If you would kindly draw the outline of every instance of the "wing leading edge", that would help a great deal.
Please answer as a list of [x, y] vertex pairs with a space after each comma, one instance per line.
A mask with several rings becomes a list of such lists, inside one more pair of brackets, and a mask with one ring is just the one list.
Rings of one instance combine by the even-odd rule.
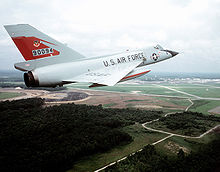
[[93, 71], [89, 71], [87, 72], [72, 78], [67, 80], [62, 81], [65, 82], [88, 82], [93, 84], [88, 87], [108, 86], [113, 86], [119, 82], [135, 69], [138, 65], [139, 65], [143, 62], [141, 59], [132, 63], [124, 63], [119, 65], [107, 67], [99, 69]]

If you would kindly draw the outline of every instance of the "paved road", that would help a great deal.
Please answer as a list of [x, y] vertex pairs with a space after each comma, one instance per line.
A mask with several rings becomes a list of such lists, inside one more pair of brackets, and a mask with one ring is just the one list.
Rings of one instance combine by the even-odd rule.
[[[147, 122], [141, 125], [144, 127], [144, 128], [152, 131], [157, 132], [163, 133], [169, 135], [151, 144], [154, 145], [155, 145], [173, 136], [176, 136], [186, 138], [193, 138], [197, 139], [202, 137], [209, 133], [220, 126], [220, 125], [218, 125], [202, 134], [199, 136], [195, 137], [191, 136], [181, 135], [161, 130], [154, 129], [146, 126], [148, 124], [159, 120], [159, 118], [148, 122]], [[43, 94], [47, 94], [47, 91], [37, 90], [31, 90], [29, 91], [25, 90], [26, 95], [24, 96], [13, 98], [11, 100], [15, 99], [26, 98], [35, 97]], [[157, 85], [157, 86], [161, 87], [177, 92], [188, 96], [193, 97], [196, 99], [218, 100], [220, 100], [220, 98], [207, 98], [201, 97], [191, 94], [181, 91], [165, 86], [163, 86]], [[160, 95], [151, 94], [147, 94], [135, 93], [137, 94], [149, 96], [154, 97], [171, 97], [180, 98], [184, 98], [189, 100], [191, 104], [184, 110], [187, 111], [193, 105], [193, 101], [188, 97], [178, 96]], [[97, 170], [94, 172], [98, 172], [110, 166], [127, 158], [127, 157], [128, 156], [124, 157]], [[98, 90], [93, 90], [95, 91], [106, 92], [123, 93], [123, 92], [110, 91]], [[169, 115], [171, 115], [177, 112], [171, 112], [173, 113], [169, 113], [165, 114], [165, 117]], [[135, 152], [129, 155], [134, 155], [136, 152]], [[89, 90], [87, 89], [78, 89], [81, 90]], [[141, 149], [137, 151], [138, 152], [142, 151], [142, 149]], [[9, 91], [14, 92], [11, 90], [7, 90], [7, 91], [11, 92]], [[133, 93], [126, 93], [129, 94], [135, 94]], [[15, 90], [18, 92], [20, 91]], [[6, 91], [6, 89], [3, 90]], [[75, 87], [74, 89], [76, 89]], [[23, 92], [22, 90], [21, 92]]]
[[[220, 125], [218, 125], [214, 127], [202, 134], [198, 136], [189, 136], [177, 134], [169, 132], [168, 132], [161, 130], [154, 129], [146, 126], [146, 123], [142, 124], [142, 126], [146, 129], [150, 130], [151, 131], [162, 133], [170, 135], [175, 136], [186, 138], [197, 139], [202, 137], [214, 130], [219, 127], [220, 127]], [[166, 139], [162, 139], [160, 140], [164, 140]]]
[[191, 94], [181, 91], [177, 90], [173, 88], [167, 87], [169, 86], [156, 85], [156, 86], [168, 89], [173, 91], [176, 92], [186, 95], [193, 97], [197, 99], [210, 100], [215, 100], [220, 101], [220, 98], [216, 98], [206, 97], [202, 97], [195, 95]]
[[[176, 136], [185, 138], [189, 138], [193, 139], [191, 138], [197, 139], [202, 137], [206, 135], [214, 130], [219, 127], [220, 127], [220, 125], [218, 125], [212, 128], [199, 136], [194, 137], [192, 136], [188, 136], [176, 134], [160, 130], [153, 129], [149, 127], [147, 127], [144, 125], [160, 120], [159, 119], [153, 120], [149, 122], [147, 122], [141, 125], [146, 129], [147, 129], [151, 131], [158, 132], [166, 134], [167, 134], [169, 135], [151, 144], [154, 145], [155, 145], [171, 137]], [[103, 167], [95, 171], [96, 172], [98, 172], [105, 169], [106, 168], [126, 159], [128, 156], [126, 156], [122, 158]], [[136, 152], [130, 154], [129, 156], [132, 155], [133, 155], [138, 152], [142, 151], [144, 149], [141, 149]], [[171, 114], [173, 113], [169, 113], [164, 116], [166, 116]]]
[[[165, 95], [157, 94], [149, 94], [137, 93], [125, 92], [115, 91], [101, 90], [91, 90], [93, 91], [102, 92], [117, 93], [124, 94], [122, 93], [127, 94], [133, 94], [131, 95], [135, 94], [139, 95], [143, 95], [151, 97], [158, 97], [173, 98], [180, 98], [187, 99], [190, 97], [180, 96]], [[75, 88], [73, 89], [80, 90], [88, 91], [88, 89], [79, 88]]]
[[[143, 127], [148, 130], [161, 133], [169, 135], [151, 144], [154, 145], [155, 145], [162, 142], [167, 139], [174, 136], [186, 138], [197, 139], [201, 138], [214, 130], [219, 127], [220, 127], [220, 125], [218, 125], [214, 127], [202, 134], [198, 136], [192, 137], [194, 136], [189, 136], [177, 134], [169, 132], [168, 132], [161, 130], [154, 129], [146, 126], [146, 125], [159, 120], [159, 118], [148, 122], [143, 123], [142, 126]], [[119, 162], [125, 160], [128, 156], [126, 156], [122, 158], [103, 167], [95, 171], [96, 172], [97, 172], [101, 171], [110, 166], [114, 165], [114, 164]], [[190, 107], [194, 104], [192, 100], [189, 97], [188, 101], [189, 100], [191, 104], [187, 107], [186, 107], [185, 111], [188, 111]], [[178, 112], [173, 112], [165, 114], [165, 118], [166, 117], [169, 115], [171, 115], [176, 113]], [[136, 152], [130, 154], [129, 156], [132, 155], [133, 155], [138, 152], [142, 151], [144, 149], [141, 149]]]
[[198, 99], [201, 99], [201, 97], [191, 94], [181, 91], [177, 90], [176, 89], [165, 86], [159, 85], [155, 85], [159, 87], [168, 89], [173, 91], [176, 92], [189, 96], [194, 97]]
[[186, 111], [188, 111], [190, 107], [194, 105], [194, 103], [189, 97], [188, 101], [191, 103], [185, 110]]
[[[187, 99], [190, 97], [188, 96], [193, 97], [194, 97], [194, 99], [210, 100], [213, 100], [220, 101], [220, 98], [214, 98], [206, 97], [202, 97], [187, 93], [182, 91], [176, 90], [176, 89], [165, 86], [157, 85], [155, 83], [155, 86], [163, 87], [164, 88], [180, 93], [184, 95], [187, 95], [185, 96], [175, 96], [169, 95], [153, 94], [144, 94], [140, 92], [141, 93], [136, 93], [134, 94], [140, 95], [144, 95], [152, 97], [159, 97], [174, 98], [180, 98]], [[115, 93], [122, 93], [129, 94], [133, 94], [135, 93], [125, 92], [116, 91], [100, 90], [94, 90], [94, 91]], [[89, 89], [77, 88], [73, 88], [71, 89], [85, 90], [85, 91]], [[147, 87], [145, 86], [136, 86], [139, 87]], [[124, 86], [119, 86], [122, 87]]]

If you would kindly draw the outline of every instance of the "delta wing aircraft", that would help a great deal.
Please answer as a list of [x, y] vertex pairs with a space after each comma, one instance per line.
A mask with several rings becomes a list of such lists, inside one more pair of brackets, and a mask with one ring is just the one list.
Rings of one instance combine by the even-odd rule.
[[117, 83], [139, 77], [149, 72], [150, 72], [147, 65], [159, 62], [171, 58], [178, 54], [178, 52], [163, 49], [160, 45], [136, 50], [126, 51], [117, 54], [101, 56], [101, 57], [88, 58], [75, 51], [61, 43], [44, 34], [28, 24], [20, 24], [16, 25], [8, 25], [4, 26], [25, 60], [26, 61], [14, 64], [15, 68], [22, 71], [25, 71], [24, 76], [24, 81], [27, 87], [51, 87], [62, 86], [69, 83], [82, 82], [91, 83], [89, 87], [104, 86], [113, 86]]

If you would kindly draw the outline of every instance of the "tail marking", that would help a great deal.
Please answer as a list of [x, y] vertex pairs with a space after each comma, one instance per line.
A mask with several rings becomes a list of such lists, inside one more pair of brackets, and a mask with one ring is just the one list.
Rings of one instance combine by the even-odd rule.
[[32, 37], [28, 37], [23, 36], [19, 37], [12, 37], [12, 39], [25, 59], [26, 61], [41, 58], [58, 55], [60, 54], [60, 52], [44, 44], [44, 42], [48, 44], [50, 44], [56, 46], [56, 45], [47, 41], [39, 39], [40, 38]]

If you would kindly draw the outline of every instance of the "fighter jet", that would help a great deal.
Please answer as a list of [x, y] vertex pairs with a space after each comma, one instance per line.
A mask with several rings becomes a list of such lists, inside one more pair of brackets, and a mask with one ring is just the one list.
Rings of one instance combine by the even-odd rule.
[[160, 45], [134, 50], [127, 50], [120, 53], [98, 57], [86, 57], [63, 44], [57, 41], [33, 27], [27, 24], [20, 24], [16, 25], [6, 25], [4, 26], [10, 36], [25, 60], [25, 62], [15, 63], [14, 67], [19, 70], [24, 71], [24, 81], [27, 87], [51, 87], [62, 86], [65, 84], [80, 82], [90, 83], [88, 87], [107, 86], [113, 86], [117, 83], [139, 77], [149, 72], [148, 65], [162, 61], [176, 56], [178, 52], [163, 49]]

